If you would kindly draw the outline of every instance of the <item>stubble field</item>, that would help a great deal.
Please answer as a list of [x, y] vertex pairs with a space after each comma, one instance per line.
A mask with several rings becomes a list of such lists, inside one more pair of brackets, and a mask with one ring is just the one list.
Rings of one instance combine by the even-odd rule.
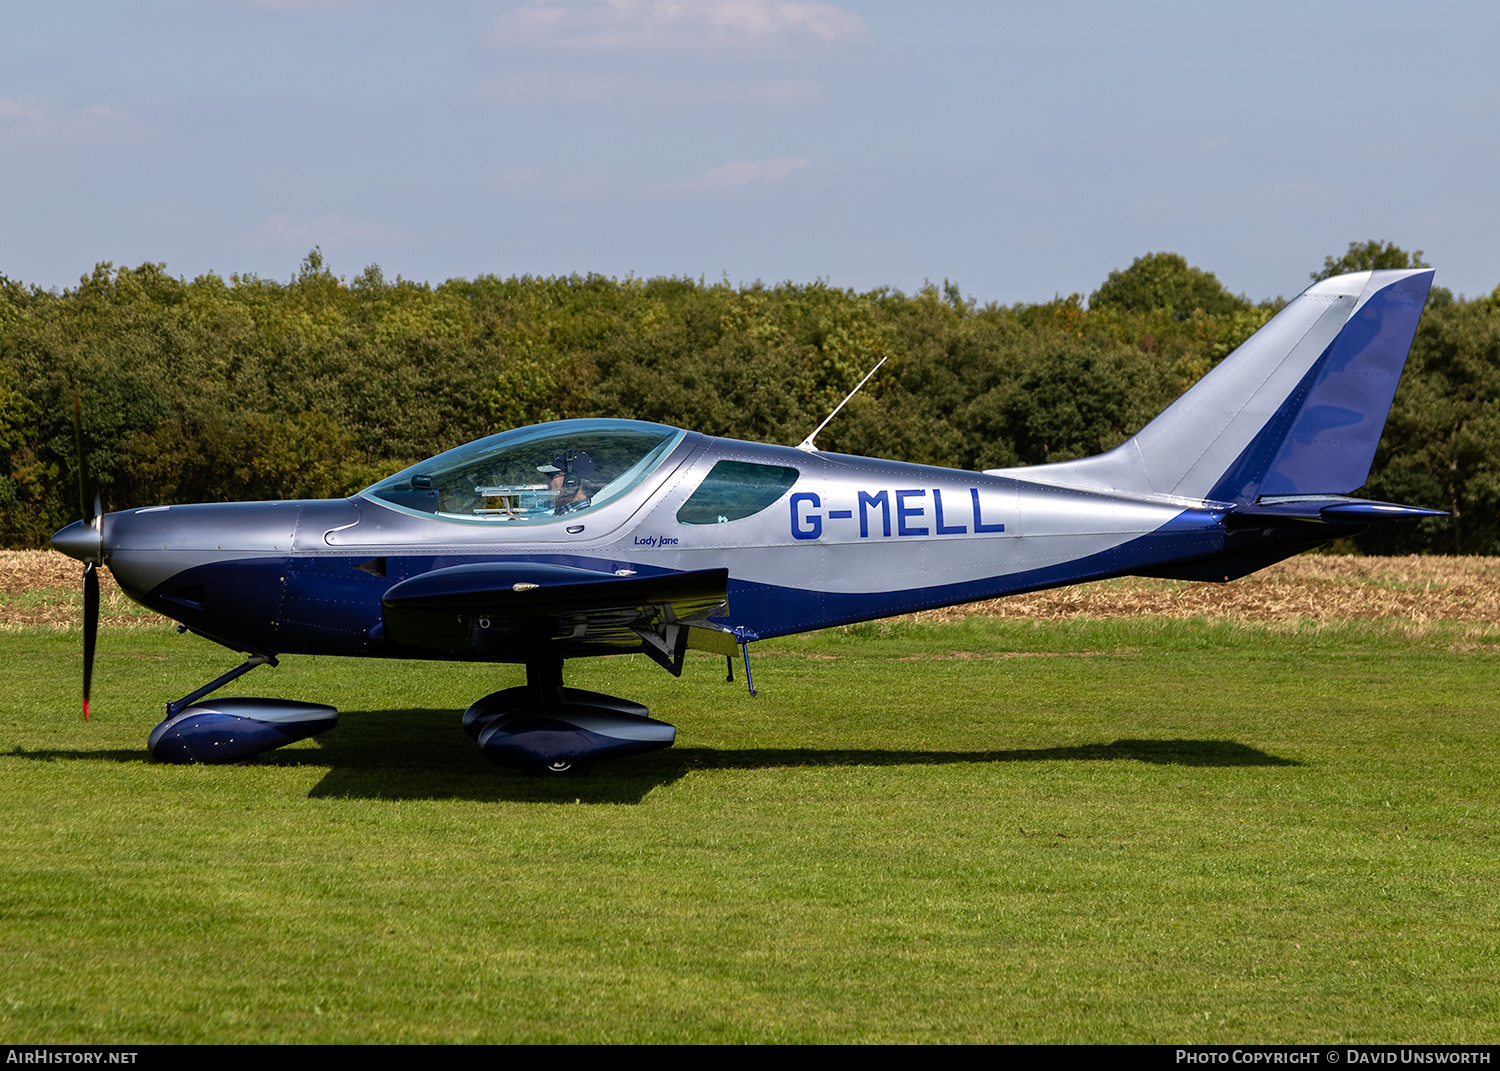
[[78, 715], [77, 565], [54, 555], [0, 555], [0, 1032], [12, 1042], [291, 1041], [1494, 1041], [1500, 1021], [1500, 699], [1500, 567], [1491, 559], [1368, 559], [1306, 556], [1228, 586], [1122, 580], [756, 645], [757, 699], [724, 680], [722, 659], [693, 658], [679, 681], [637, 657], [569, 663], [570, 682], [639, 699], [680, 728], [677, 748], [599, 767], [589, 779], [534, 780], [486, 764], [457, 719], [474, 697], [521, 680], [517, 668], [293, 658], [243, 679], [242, 691], [335, 704], [338, 729], [240, 767], [170, 767], [148, 762], [143, 745], [165, 702], [233, 665], [234, 658], [107, 593], [92, 722]]

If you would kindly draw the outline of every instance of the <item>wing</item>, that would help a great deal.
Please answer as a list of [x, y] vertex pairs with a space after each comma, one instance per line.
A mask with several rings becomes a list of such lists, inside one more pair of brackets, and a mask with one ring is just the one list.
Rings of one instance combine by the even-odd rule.
[[455, 658], [506, 661], [613, 654], [643, 651], [677, 674], [692, 631], [725, 632], [708, 618], [727, 609], [727, 568], [646, 576], [629, 576], [523, 561], [510, 561], [459, 566], [431, 571], [394, 584], [382, 598], [384, 635], [397, 644], [445, 653]]

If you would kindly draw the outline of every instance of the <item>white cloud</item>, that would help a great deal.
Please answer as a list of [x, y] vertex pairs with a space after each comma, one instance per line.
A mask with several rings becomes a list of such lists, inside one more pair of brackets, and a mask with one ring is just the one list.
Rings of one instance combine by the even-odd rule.
[[318, 13], [351, 10], [370, 6], [370, 0], [220, 0], [228, 5], [254, 8], [268, 11], [294, 13]]
[[491, 21], [488, 40], [500, 50], [502, 68], [480, 81], [479, 93], [505, 105], [550, 106], [598, 112], [696, 112], [725, 109], [774, 110], [819, 107], [826, 102], [832, 62], [854, 58], [869, 44], [870, 30], [859, 16], [823, 0], [527, 0]]
[[28, 96], [19, 98], [0, 98], [0, 119], [16, 121], [34, 126], [43, 123], [46, 109], [44, 102], [37, 98]]
[[598, 111], [634, 112], [646, 107], [661, 112], [695, 112], [735, 107], [806, 108], [824, 104], [827, 92], [819, 80], [805, 77], [768, 78], [754, 74], [726, 72], [710, 78], [675, 72], [608, 73], [594, 70], [527, 67], [494, 74], [480, 82], [478, 95], [495, 103], [520, 107], [551, 106]]
[[768, 184], [776, 181], [809, 164], [807, 159], [779, 156], [760, 161], [740, 160], [728, 162], [706, 171], [698, 177], [698, 182], [707, 188], [729, 188], [757, 183]]
[[0, 98], [0, 147], [10, 149], [102, 144], [115, 145], [143, 140], [149, 134], [149, 126], [125, 110], [111, 105], [92, 105], [70, 109], [61, 107], [49, 98], [27, 95], [22, 97]]
[[809, 159], [778, 156], [764, 160], [734, 160], [713, 167], [690, 179], [670, 181], [647, 186], [641, 191], [648, 199], [660, 201], [733, 198], [780, 181], [797, 171], [809, 166]]
[[739, 46], [795, 39], [830, 41], [868, 37], [868, 28], [861, 16], [820, 0], [534, 0], [492, 20], [489, 39], [499, 46], [579, 51], [699, 50], [710, 47]]

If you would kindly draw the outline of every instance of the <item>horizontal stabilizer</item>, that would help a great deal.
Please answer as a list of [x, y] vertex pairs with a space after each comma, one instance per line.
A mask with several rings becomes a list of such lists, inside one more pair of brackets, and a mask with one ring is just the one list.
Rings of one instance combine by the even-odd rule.
[[1347, 524], [1396, 519], [1417, 519], [1433, 516], [1447, 516], [1446, 511], [1340, 496], [1264, 496], [1255, 503], [1235, 507], [1230, 514], [1231, 523], [1242, 518], [1255, 524], [1262, 524], [1269, 520], [1297, 520]]
[[414, 576], [391, 587], [382, 598], [385, 635], [396, 643], [454, 653], [492, 656], [512, 647], [518, 659], [543, 654], [565, 657], [643, 650], [672, 657], [679, 637], [687, 639], [682, 624], [703, 622], [727, 605], [727, 569], [718, 569], [645, 576], [615, 574], [525, 561], [508, 561], [449, 567]]

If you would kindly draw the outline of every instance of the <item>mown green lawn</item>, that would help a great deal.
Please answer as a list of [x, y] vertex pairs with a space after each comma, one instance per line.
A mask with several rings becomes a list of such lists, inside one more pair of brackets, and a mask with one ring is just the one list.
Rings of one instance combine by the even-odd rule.
[[229, 693], [295, 697], [340, 707], [338, 730], [240, 767], [171, 767], [147, 762], [143, 743], [162, 706], [235, 662], [203, 641], [162, 631], [107, 632], [102, 640], [91, 723], [77, 714], [78, 637], [39, 632], [0, 635], [0, 1035], [10, 1042], [375, 1041], [1495, 1041], [1500, 1023], [1500, 636], [1452, 626], [1414, 638], [1371, 625], [1298, 632], [1155, 620], [1037, 624], [981, 619], [959, 624], [872, 626], [756, 645], [757, 699], [723, 680], [723, 659], [693, 658], [679, 681], [639, 658], [569, 663], [569, 683], [640, 699], [680, 728], [677, 748], [598, 767], [591, 778], [539, 780], [489, 766], [459, 728], [459, 712], [484, 692], [519, 682], [519, 669], [292, 658], [231, 685]]

